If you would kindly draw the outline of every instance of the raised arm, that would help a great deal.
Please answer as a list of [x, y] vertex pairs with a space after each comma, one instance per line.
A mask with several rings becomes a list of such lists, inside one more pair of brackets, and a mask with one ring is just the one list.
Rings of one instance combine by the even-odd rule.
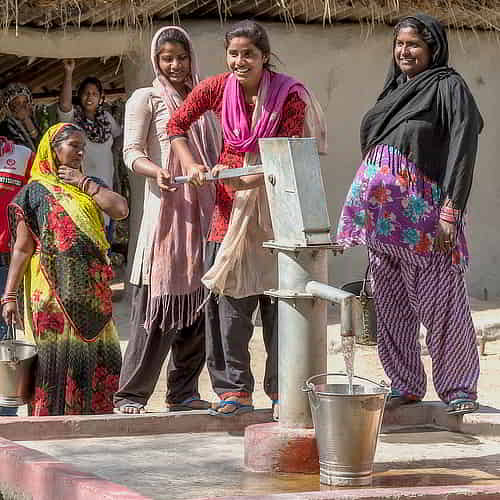
[[64, 73], [64, 79], [63, 84], [59, 98], [59, 106], [60, 110], [66, 113], [70, 112], [72, 109], [72, 83], [73, 73], [75, 66], [75, 59], [63, 59]]

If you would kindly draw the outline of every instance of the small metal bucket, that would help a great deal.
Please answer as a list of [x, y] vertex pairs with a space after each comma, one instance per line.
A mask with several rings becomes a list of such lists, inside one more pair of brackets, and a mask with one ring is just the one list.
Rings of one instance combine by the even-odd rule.
[[[353, 393], [349, 394], [347, 374], [325, 373], [308, 378], [302, 390], [308, 393], [319, 453], [320, 471], [320, 482], [323, 484], [341, 486], [363, 486], [371, 484], [374, 457], [385, 406], [385, 402], [390, 389], [360, 377], [353, 377]], [[337, 383], [328, 383], [328, 377], [337, 377]], [[312, 383], [323, 379], [324, 383]]]
[[350, 282], [342, 286], [341, 289], [351, 293], [357, 297], [353, 300], [352, 313], [352, 324], [356, 343], [363, 345], [377, 345], [376, 326], [376, 316], [374, 298], [372, 292], [371, 282], [368, 278], [368, 273], [369, 269], [367, 269], [364, 280], [358, 281]]
[[32, 400], [34, 393], [35, 375], [37, 352], [37, 347], [29, 343], [16, 340], [14, 326], [10, 325], [8, 339], [0, 342], [0, 406], [14, 407], [21, 406], [28, 403]]

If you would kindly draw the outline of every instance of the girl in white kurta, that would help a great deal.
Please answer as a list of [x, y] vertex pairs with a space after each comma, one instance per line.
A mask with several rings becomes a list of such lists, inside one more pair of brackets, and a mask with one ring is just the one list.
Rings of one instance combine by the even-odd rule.
[[[140, 413], [144, 408], [155, 387], [165, 358], [171, 352], [167, 371], [168, 385], [166, 403], [170, 411], [208, 409], [208, 402], [201, 400], [198, 391], [198, 378], [205, 362], [205, 341], [204, 318], [200, 311], [204, 294], [201, 278], [203, 270], [203, 242], [211, 215], [214, 200], [212, 186], [197, 188], [186, 184], [173, 188], [169, 186], [173, 177], [183, 175], [179, 162], [172, 153], [167, 133], [167, 122], [199, 79], [194, 50], [188, 34], [178, 26], [161, 28], [152, 39], [151, 57], [155, 78], [152, 86], [135, 90], [127, 102], [125, 113], [124, 158], [126, 166], [145, 179], [143, 214], [130, 281], [132, 285], [132, 327], [121, 373], [119, 387], [114, 399], [116, 411], [122, 413]], [[192, 126], [189, 135], [189, 143], [202, 163], [212, 165], [216, 161], [218, 154], [219, 135], [211, 118], [204, 118]]]

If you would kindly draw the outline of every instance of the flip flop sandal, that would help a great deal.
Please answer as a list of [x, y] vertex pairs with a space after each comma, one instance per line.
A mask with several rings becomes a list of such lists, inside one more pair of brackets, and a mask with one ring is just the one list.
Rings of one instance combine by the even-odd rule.
[[[145, 413], [145, 406], [139, 403], [135, 403], [131, 402], [132, 403], [126, 403], [118, 407], [114, 407], [113, 409], [113, 413], [117, 414], [126, 415], [136, 415], [140, 414]], [[126, 408], [132, 408], [139, 411], [128, 412], [125, 412], [124, 409]]]
[[272, 408], [273, 416], [272, 414], [273, 421], [279, 421], [279, 409], [280, 401], [278, 400], [272, 400]]
[[406, 394], [396, 389], [392, 389], [386, 401], [385, 409], [394, 409], [404, 405], [412, 404], [422, 401], [414, 396]]
[[[211, 406], [208, 401], [202, 400], [198, 397], [190, 397], [180, 403], [170, 405], [167, 409], [170, 412], [188, 411], [205, 410], [209, 409]], [[189, 405], [196, 401], [203, 402], [198, 406], [193, 406]]]
[[479, 408], [479, 404], [475, 401], [465, 397], [463, 398], [458, 398], [453, 400], [448, 403], [448, 408], [447, 413], [450, 415], [458, 415], [458, 416], [477, 411]]
[[[254, 406], [252, 405], [243, 404], [238, 401], [221, 401], [216, 409], [209, 409], [208, 412], [210, 415], [220, 417], [235, 417], [247, 413], [254, 411]], [[224, 413], [216, 410], [224, 407], [230, 405], [234, 407], [234, 411]]]

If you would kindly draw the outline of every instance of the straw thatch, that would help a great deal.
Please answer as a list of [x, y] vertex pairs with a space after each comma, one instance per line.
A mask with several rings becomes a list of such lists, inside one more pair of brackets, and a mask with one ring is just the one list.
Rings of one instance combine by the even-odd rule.
[[218, 18], [225, 20], [232, 18], [250, 17], [263, 20], [303, 23], [324, 23], [328, 24], [336, 22], [393, 23], [400, 16], [418, 11], [424, 11], [435, 16], [448, 26], [477, 29], [500, 31], [500, 0], [0, 0], [0, 21], [4, 27], [13, 26], [29, 26], [48, 29], [62, 27], [99, 25], [133, 27], [139, 29], [153, 21], [177, 21], [188, 18]]

